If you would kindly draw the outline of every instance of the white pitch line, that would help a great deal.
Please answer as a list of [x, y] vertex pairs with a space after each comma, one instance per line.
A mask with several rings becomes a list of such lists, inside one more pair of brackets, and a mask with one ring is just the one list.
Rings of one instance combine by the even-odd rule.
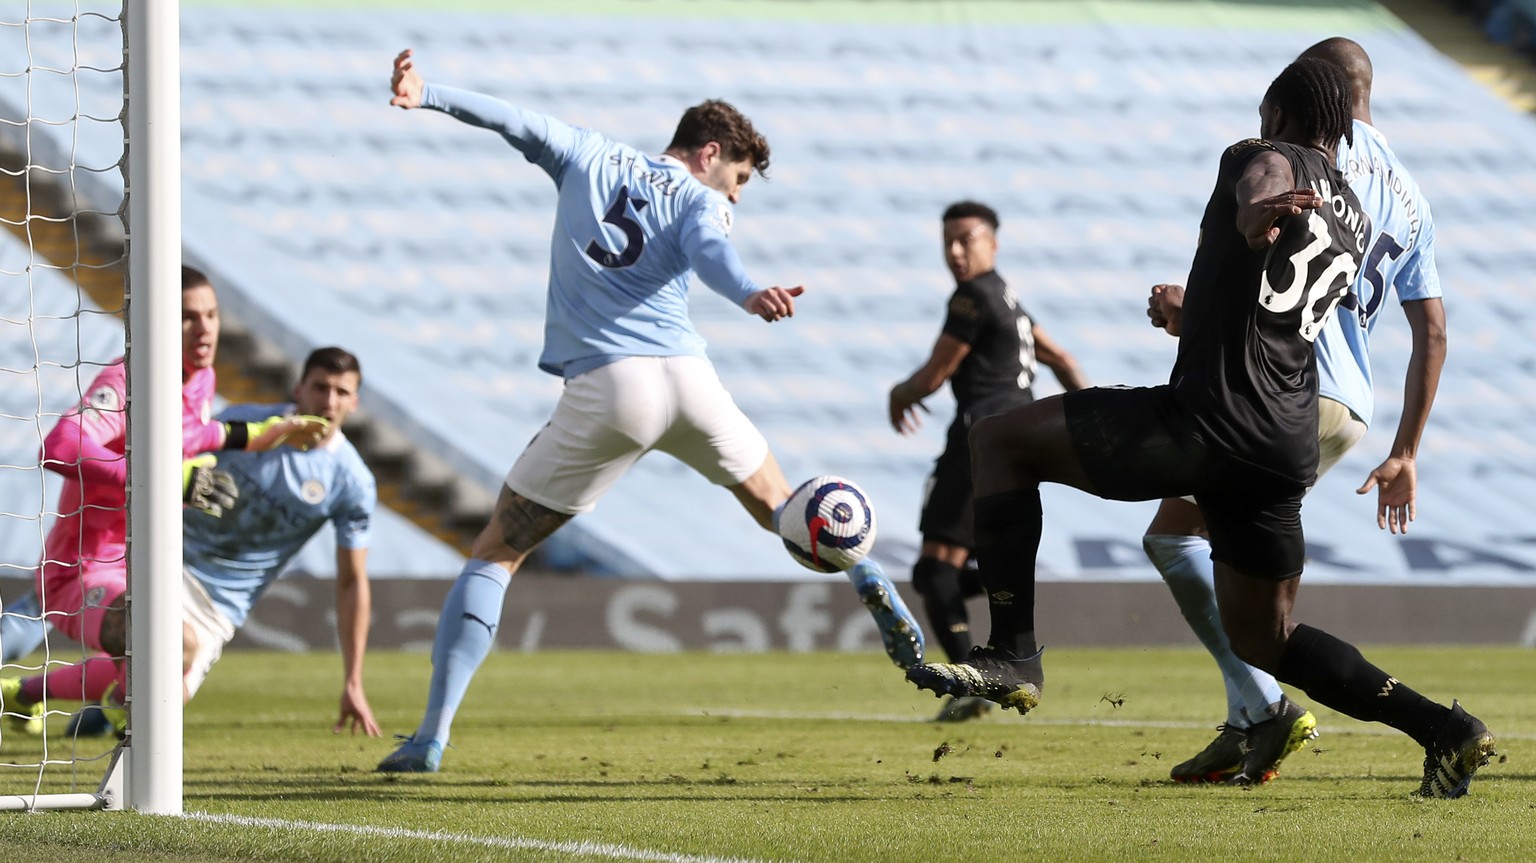
[[656, 863], [768, 863], [748, 858], [706, 856], [653, 851], [611, 843], [584, 841], [555, 842], [518, 837], [500, 837], [387, 827], [316, 822], [207, 813], [188, 813], [182, 817], [201, 822], [276, 829], [297, 832], [335, 833], [392, 839], [413, 839], [469, 845], [505, 850], [530, 850], [623, 860], [652, 861]]
[[[908, 724], [934, 724], [934, 720], [928, 715], [872, 714], [828, 712], [802, 712], [693, 707], [683, 709], [674, 715], [693, 716], [794, 720], [823, 720], [889, 722]], [[1161, 729], [1215, 729], [1214, 725], [1202, 722], [1077, 718], [1066, 717], [1056, 718], [1032, 714], [1027, 717], [1000, 717], [1004, 719], [1021, 720], [1029, 724], [1062, 727], [1084, 726]], [[1320, 725], [1318, 729], [1329, 734], [1379, 736], [1401, 736], [1402, 732], [1386, 726], [1373, 723], [1353, 722], [1349, 725]], [[1536, 733], [1520, 732], [1500, 732], [1496, 727], [1493, 732], [1498, 740], [1536, 740]], [[986, 724], [966, 723], [967, 727], [980, 728]]]

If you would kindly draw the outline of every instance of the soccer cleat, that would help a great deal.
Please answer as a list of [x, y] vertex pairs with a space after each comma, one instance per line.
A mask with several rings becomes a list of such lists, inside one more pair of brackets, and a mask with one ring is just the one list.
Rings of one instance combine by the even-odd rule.
[[957, 697], [951, 696], [945, 703], [933, 721], [955, 723], [979, 719], [992, 710], [993, 704], [984, 698], [971, 696]]
[[402, 741], [396, 750], [380, 762], [376, 768], [376, 772], [395, 773], [434, 773], [439, 772], [443, 749], [442, 744], [434, 739], [418, 743], [413, 736], [396, 736]]
[[1465, 712], [1457, 701], [1453, 701], [1450, 716], [1431, 747], [1427, 748], [1424, 763], [1424, 776], [1417, 796], [1424, 798], [1454, 799], [1466, 795], [1474, 774], [1496, 754], [1494, 737], [1483, 722]]
[[1254, 785], [1266, 783], [1275, 776], [1283, 759], [1300, 748], [1309, 740], [1317, 737], [1316, 719], [1310, 711], [1282, 696], [1274, 716], [1270, 719], [1252, 725], [1247, 730], [1241, 769], [1225, 781], [1231, 785]]
[[128, 728], [128, 718], [127, 709], [123, 703], [123, 698], [117, 694], [118, 683], [113, 682], [102, 695], [99, 707], [102, 717], [109, 725], [108, 731], [114, 735], [119, 741], [126, 739]]
[[877, 566], [857, 566], [847, 573], [861, 601], [873, 616], [877, 625], [887, 654], [896, 665], [903, 668], [909, 668], [923, 662], [924, 640], [920, 626], [905, 605], [894, 585]]
[[127, 709], [123, 706], [104, 702], [100, 707], [100, 711], [108, 726], [108, 731], [103, 733], [110, 733], [120, 740], [126, 739], [128, 727]]
[[1219, 733], [1215, 739], [1194, 757], [1175, 766], [1169, 775], [1174, 781], [1189, 783], [1225, 782], [1241, 770], [1247, 738], [1247, 729], [1224, 724], [1218, 727]]
[[8, 731], [40, 737], [44, 731], [44, 712], [42, 702], [26, 705], [21, 698], [21, 690], [22, 682], [20, 678], [0, 678], [0, 713], [3, 713], [3, 727]]
[[957, 663], [934, 663], [914, 665], [907, 670], [906, 678], [920, 688], [957, 698], [980, 697], [1018, 711], [1023, 714], [1037, 706], [1043, 689], [1042, 648], [1030, 657], [1017, 660], [1010, 652], [988, 646], [975, 646], [964, 661]]
[[115, 732], [114, 726], [100, 704], [86, 704], [78, 711], [72, 715], [66, 728], [66, 736], [73, 738], [106, 736]]

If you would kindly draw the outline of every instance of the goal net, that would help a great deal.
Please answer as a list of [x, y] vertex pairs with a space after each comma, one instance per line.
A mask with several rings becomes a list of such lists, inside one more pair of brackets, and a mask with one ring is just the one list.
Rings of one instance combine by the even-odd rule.
[[[181, 811], [180, 709], [179, 314], [177, 291], [135, 289], [180, 281], [177, 3], [136, 0], [129, 6], [97, 0], [0, 0], [0, 810], [125, 807], [158, 812]], [[92, 693], [80, 668], [110, 667], [113, 660], [60, 633], [100, 608], [100, 591], [68, 564], [92, 558], [89, 535], [63, 543], [47, 536], [62, 518], [90, 526], [112, 521], [127, 528], [128, 552], [115, 552], [128, 571], [128, 736], [82, 734], [71, 718]], [[77, 412], [98, 374], [120, 360], [127, 369], [127, 403], [91, 405], [126, 418], [127, 492], [105, 506], [98, 497], [62, 494], [65, 476], [82, 477], [89, 454], [43, 464], [44, 442], [63, 417]], [[76, 580], [65, 588], [36, 577], [44, 561]]]

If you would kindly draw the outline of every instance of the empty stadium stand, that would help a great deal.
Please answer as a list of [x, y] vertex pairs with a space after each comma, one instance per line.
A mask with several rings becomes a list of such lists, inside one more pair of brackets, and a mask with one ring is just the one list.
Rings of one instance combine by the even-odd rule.
[[[653, 150], [662, 149], [681, 110], [705, 98], [724, 97], [746, 109], [774, 144], [772, 181], [751, 183], [737, 212], [736, 244], [760, 281], [810, 286], [795, 320], [767, 327], [697, 287], [695, 314], [726, 384], [768, 437], [791, 480], [839, 472], [867, 486], [880, 510], [880, 558], [901, 574], [915, 554], [920, 489], [949, 417], [945, 393], [922, 435], [900, 438], [885, 423], [885, 391], [927, 355], [951, 284], [939, 258], [938, 213], [955, 198], [983, 198], [1003, 215], [1001, 269], [1042, 324], [1079, 357], [1095, 383], [1153, 384], [1165, 380], [1175, 346], [1143, 318], [1147, 285], [1184, 278], [1221, 148], [1257, 132], [1257, 103], [1269, 81], [1302, 47], [1339, 32], [1362, 41], [1377, 63], [1376, 118], [1433, 202], [1451, 331], [1451, 356], [1421, 458], [1419, 520], [1405, 539], [1376, 531], [1373, 501], [1352, 491], [1386, 451], [1397, 416], [1408, 329], [1389, 317], [1377, 331], [1378, 419], [1369, 437], [1308, 499], [1305, 515], [1313, 561], [1308, 580], [1339, 583], [1536, 584], [1529, 484], [1536, 475], [1536, 347], [1532, 346], [1536, 127], [1376, 4], [1330, 4], [1092, 3], [711, 4], [666, 1], [555, 15], [518, 2], [504, 12], [270, 11], [189, 4], [182, 14], [186, 249], [217, 276], [226, 308], [285, 357], [336, 341], [359, 353], [367, 369], [366, 412], [488, 494], [549, 413], [560, 382], [537, 371], [552, 196], [550, 180], [495, 136], [439, 115], [387, 107], [389, 58], [411, 45], [427, 79], [478, 89]], [[653, 455], [554, 543], [549, 560], [620, 575], [713, 579], [808, 577], [719, 492], [665, 456]], [[1152, 506], [1101, 502], [1068, 489], [1047, 489], [1043, 579], [1156, 580], [1138, 545]], [[34, 125], [44, 156], [111, 165], [123, 146], [115, 129], [66, 141]], [[121, 92], [104, 80], [80, 91], [87, 114], [116, 117]], [[32, 105], [75, 105], [72, 81], [33, 81]], [[34, 51], [65, 50], [67, 33], [33, 32]], [[21, 96], [0, 77], [3, 116], [14, 116]]]

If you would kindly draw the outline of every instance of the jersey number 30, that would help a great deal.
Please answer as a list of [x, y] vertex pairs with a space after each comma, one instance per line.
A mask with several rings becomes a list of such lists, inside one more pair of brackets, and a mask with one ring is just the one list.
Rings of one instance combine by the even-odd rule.
[[625, 244], [621, 251], [613, 252], [600, 245], [597, 239], [591, 240], [585, 250], [586, 254], [603, 267], [614, 269], [629, 267], [638, 261], [644, 249], [645, 237], [640, 224], [630, 217], [628, 207], [632, 204], [636, 214], [648, 206], [648, 200], [631, 197], [627, 185], [621, 187], [614, 201], [603, 216], [603, 222], [617, 226], [625, 235]]
[[1268, 265], [1260, 278], [1259, 307], [1274, 314], [1282, 314], [1303, 305], [1299, 333], [1308, 343], [1313, 341], [1353, 282], [1358, 266], [1355, 256], [1347, 252], [1338, 254], [1317, 274], [1311, 272], [1319, 256], [1332, 245], [1328, 222], [1319, 211], [1312, 211], [1306, 222], [1313, 240], [1289, 257], [1291, 272], [1290, 284], [1277, 289], [1270, 284]]

